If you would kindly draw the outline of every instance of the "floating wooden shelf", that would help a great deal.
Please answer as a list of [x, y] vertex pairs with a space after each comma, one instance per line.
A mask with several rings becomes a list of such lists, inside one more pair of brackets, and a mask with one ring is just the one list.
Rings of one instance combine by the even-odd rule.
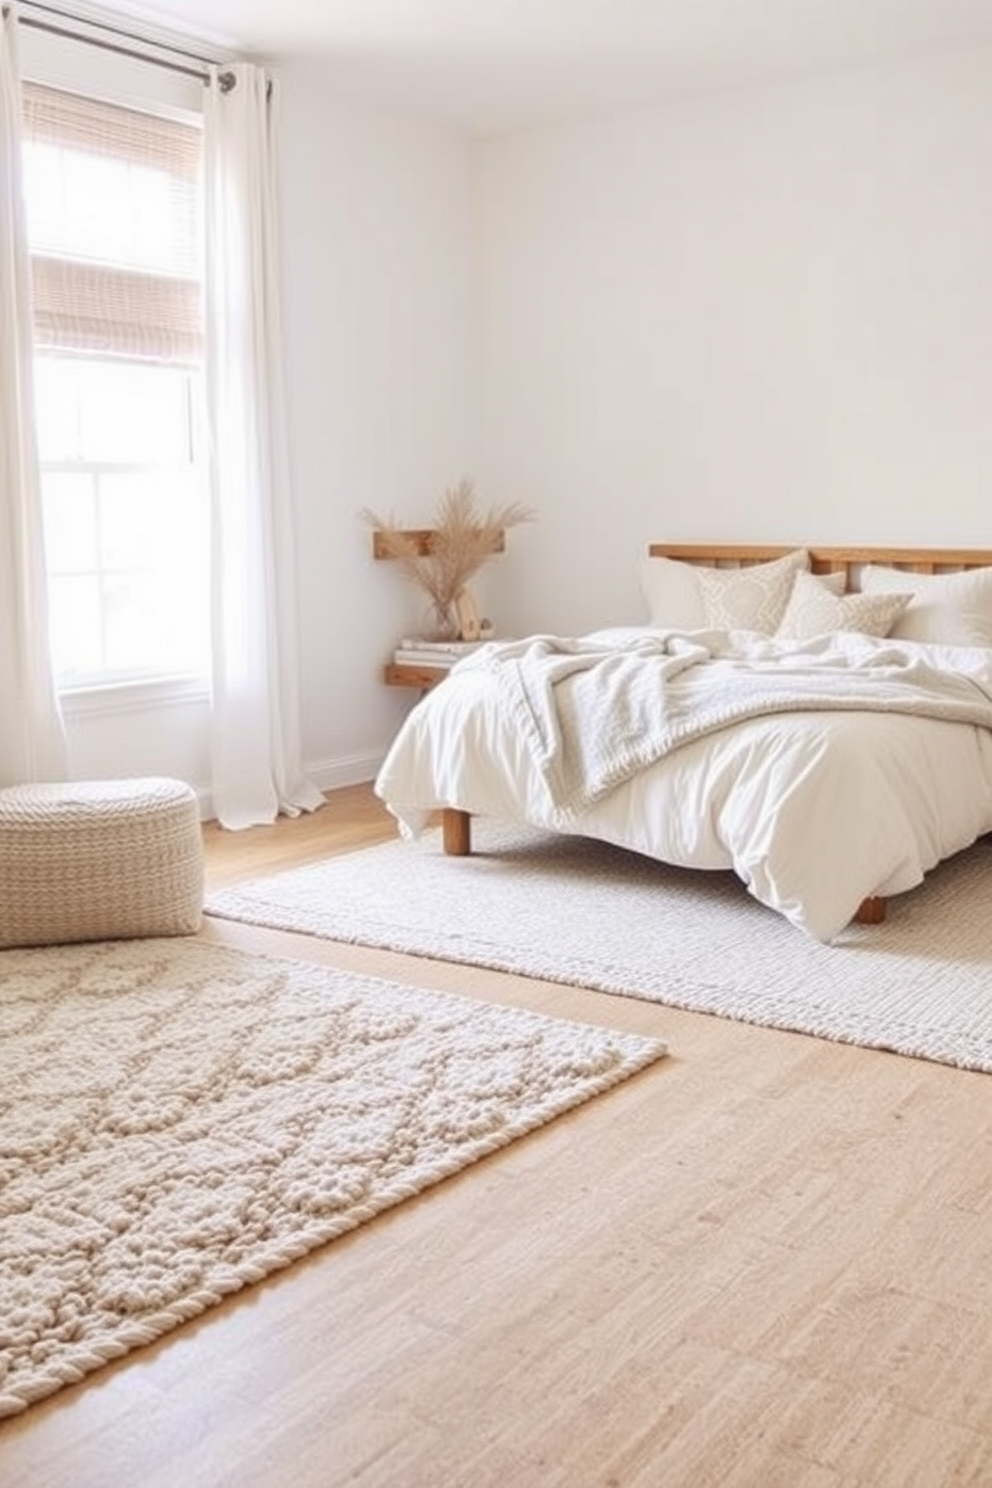
[[[434, 534], [434, 529], [403, 529], [403, 536], [415, 542], [419, 554], [426, 557], [431, 551], [430, 545]], [[390, 559], [393, 555], [386, 550], [383, 533], [377, 528], [373, 533], [373, 556], [377, 559]], [[491, 550], [494, 554], [505, 551], [505, 533], [501, 530]]]
[[417, 664], [399, 663], [386, 663], [383, 672], [383, 680], [388, 685], [410, 687], [428, 690], [447, 678], [449, 668]]

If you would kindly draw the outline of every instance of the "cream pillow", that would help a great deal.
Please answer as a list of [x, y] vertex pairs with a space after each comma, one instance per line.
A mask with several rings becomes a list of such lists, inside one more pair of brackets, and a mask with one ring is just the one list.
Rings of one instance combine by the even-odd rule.
[[992, 568], [982, 568], [950, 574], [928, 575], [870, 565], [861, 572], [861, 592], [871, 594], [882, 594], [900, 590], [911, 595], [911, 602], [896, 621], [891, 632], [894, 638], [958, 646], [992, 647]]
[[705, 626], [705, 618], [695, 565], [662, 557], [647, 557], [642, 562], [640, 579], [642, 592], [647, 602], [651, 625], [664, 629], [685, 630], [698, 630]]
[[906, 593], [890, 593], [837, 595], [817, 576], [801, 572], [795, 575], [792, 592], [776, 632], [777, 637], [794, 640], [804, 640], [841, 631], [855, 631], [878, 637], [887, 637], [893, 624], [909, 603], [911, 596]]
[[805, 549], [797, 549], [776, 560], [730, 569], [699, 567], [696, 571], [703, 607], [704, 623], [707, 628], [725, 630], [744, 629], [772, 634], [786, 609], [796, 572], [809, 568], [809, 556]]
[[828, 592], [835, 595], [844, 595], [847, 577], [844, 571], [810, 575]]

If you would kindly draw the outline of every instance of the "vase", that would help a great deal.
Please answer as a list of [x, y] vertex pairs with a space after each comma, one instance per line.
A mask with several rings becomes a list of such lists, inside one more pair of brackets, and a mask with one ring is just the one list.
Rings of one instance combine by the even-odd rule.
[[433, 641], [446, 641], [460, 639], [460, 620], [454, 603], [433, 599], [424, 619], [424, 638]]

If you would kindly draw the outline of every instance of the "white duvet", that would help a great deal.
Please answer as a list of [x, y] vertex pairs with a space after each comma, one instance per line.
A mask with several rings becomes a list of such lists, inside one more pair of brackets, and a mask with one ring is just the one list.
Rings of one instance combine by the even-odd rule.
[[758, 899], [818, 939], [828, 940], [847, 924], [864, 898], [908, 891], [938, 862], [992, 829], [992, 652], [844, 635], [799, 645], [766, 640], [747, 633], [672, 635], [628, 629], [565, 642], [544, 638], [487, 649], [463, 662], [408, 715], [379, 772], [375, 788], [408, 835], [416, 836], [430, 812], [442, 806], [607, 840], [670, 863], [704, 869], [733, 869]]

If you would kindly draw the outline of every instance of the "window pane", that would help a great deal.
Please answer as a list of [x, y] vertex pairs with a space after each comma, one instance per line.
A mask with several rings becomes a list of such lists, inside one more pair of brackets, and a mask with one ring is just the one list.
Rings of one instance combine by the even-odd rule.
[[189, 461], [191, 454], [190, 402], [192, 373], [189, 368], [64, 356], [38, 356], [35, 363], [35, 393], [39, 455], [43, 464], [81, 460], [90, 462], [145, 465]]
[[189, 372], [183, 368], [142, 364], [88, 360], [80, 364], [79, 377], [83, 459], [93, 462], [149, 465], [173, 461], [187, 461], [190, 455], [188, 392]]
[[189, 519], [192, 505], [189, 496], [193, 482], [189, 473], [156, 470], [103, 475], [100, 480], [100, 517], [104, 563], [110, 569], [175, 568], [181, 571], [190, 559]]
[[75, 363], [66, 358], [38, 357], [35, 363], [35, 393], [39, 457], [42, 462], [56, 462], [77, 459], [80, 454], [80, 440], [78, 390]]
[[79, 577], [49, 577], [49, 605], [50, 639], [54, 668], [61, 680], [70, 682], [81, 676], [97, 676], [103, 671], [102, 609], [97, 576]]
[[85, 459], [62, 458], [42, 463], [42, 482], [55, 666], [62, 685], [168, 674], [207, 675], [209, 668], [209, 513], [202, 471], [196, 461], [192, 414], [202, 390], [198, 375], [176, 367], [137, 366], [83, 358], [47, 358], [37, 385], [40, 423], [47, 429], [46, 449], [70, 454], [73, 431], [80, 420]]
[[67, 574], [96, 571], [98, 564], [96, 505], [94, 480], [89, 474], [46, 473], [42, 474], [42, 489], [45, 541], [49, 574]]
[[22, 147], [24, 168], [24, 192], [29, 246], [43, 250], [56, 244], [61, 236], [63, 189], [60, 152], [55, 149], [35, 146], [25, 141]]
[[154, 658], [157, 673], [202, 672], [205, 647], [200, 615], [196, 606], [177, 603], [183, 597], [185, 586], [178, 589], [175, 579], [167, 574], [117, 575], [107, 581], [104, 593], [104, 611], [106, 619], [106, 667], [109, 671], [133, 673], [147, 670], [149, 658]]

